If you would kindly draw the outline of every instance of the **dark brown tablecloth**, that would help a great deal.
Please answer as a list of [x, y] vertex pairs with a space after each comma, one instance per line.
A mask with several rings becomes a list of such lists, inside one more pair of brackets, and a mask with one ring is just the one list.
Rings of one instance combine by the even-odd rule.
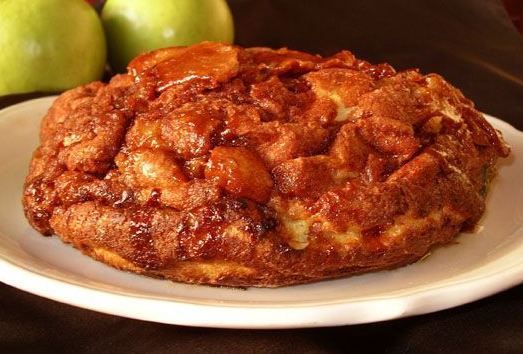
[[[500, 2], [493, 0], [407, 0], [403, 1], [369, 0], [230, 0], [236, 23], [237, 43], [246, 46], [260, 45], [283, 46], [326, 54], [345, 48], [370, 61], [388, 61], [398, 68], [418, 67], [425, 72], [434, 71], [442, 74], [474, 100], [480, 109], [507, 121], [523, 131], [523, 39], [512, 26]], [[76, 308], [32, 295], [0, 283], [0, 352], [7, 353], [73, 352], [78, 353], [103, 353], [107, 352], [144, 353], [178, 352], [183, 353], [259, 353], [365, 353], [370, 352], [405, 353], [523, 353], [523, 285], [481, 301], [432, 314], [373, 324], [329, 328], [282, 330], [227, 330], [183, 327], [137, 321]], [[0, 97], [0, 107], [35, 96]]]

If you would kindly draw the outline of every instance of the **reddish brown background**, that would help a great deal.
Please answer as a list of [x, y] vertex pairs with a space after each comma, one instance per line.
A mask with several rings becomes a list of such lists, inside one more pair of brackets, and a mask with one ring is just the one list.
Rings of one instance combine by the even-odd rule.
[[515, 27], [522, 33], [523, 33], [523, 1], [521, 0], [503, 0], [503, 3], [508, 13], [510, 18], [514, 24]]

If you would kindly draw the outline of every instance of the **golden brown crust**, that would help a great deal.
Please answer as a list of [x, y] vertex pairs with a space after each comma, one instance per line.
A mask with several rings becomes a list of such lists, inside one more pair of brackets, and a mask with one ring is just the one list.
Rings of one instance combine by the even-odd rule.
[[486, 188], [498, 157], [507, 155], [510, 151], [499, 135], [461, 93], [436, 74], [424, 75], [412, 70], [397, 73], [388, 64], [372, 65], [345, 51], [326, 58], [286, 49], [242, 48], [216, 43], [203, 43], [194, 46], [164, 49], [142, 55], [131, 62], [128, 74], [114, 77], [109, 84], [93, 83], [64, 93], [56, 100], [41, 124], [41, 145], [34, 154], [24, 188], [23, 207], [32, 226], [45, 235], [56, 234], [90, 256], [118, 268], [182, 282], [237, 286], [276, 286], [294, 284], [401, 266], [422, 258], [433, 246], [450, 242], [461, 230], [473, 227], [484, 211]]

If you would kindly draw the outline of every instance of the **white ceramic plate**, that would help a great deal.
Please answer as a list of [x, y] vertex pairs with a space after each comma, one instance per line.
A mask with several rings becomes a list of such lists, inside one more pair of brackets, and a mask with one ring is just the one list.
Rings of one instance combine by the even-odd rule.
[[489, 117], [490, 122], [503, 133], [513, 150], [511, 157], [501, 162], [499, 174], [492, 187], [485, 216], [481, 223], [481, 231], [475, 234], [462, 234], [457, 244], [437, 249], [425, 260], [403, 268], [312, 284], [272, 289], [250, 289], [244, 290], [180, 284], [140, 276], [116, 270], [88, 258], [55, 237], [45, 238], [36, 233], [25, 220], [20, 202], [23, 182], [31, 154], [38, 142], [39, 122], [55, 97], [49, 97], [25, 102], [0, 111], [0, 281], [29, 292], [69, 304], [116, 315], [139, 319], [175, 324], [214, 327], [245, 328], [281, 328], [341, 325], [378, 321], [431, 312], [464, 304], [523, 282], [523, 133], [495, 118]]

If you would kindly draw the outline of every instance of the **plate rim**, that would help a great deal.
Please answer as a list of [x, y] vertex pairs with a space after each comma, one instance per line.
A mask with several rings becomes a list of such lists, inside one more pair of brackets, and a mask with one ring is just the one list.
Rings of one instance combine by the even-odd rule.
[[[96, 311], [136, 319], [182, 325], [223, 328], [294, 328], [317, 327], [375, 322], [432, 312], [461, 305], [499, 292], [523, 282], [523, 261], [485, 275], [461, 280], [431, 288], [421, 288], [409, 292], [369, 299], [353, 300], [333, 300], [322, 303], [275, 304], [252, 303], [248, 306], [216, 301], [216, 303], [188, 302], [177, 299], [172, 300], [146, 295], [142, 296], [97, 288], [93, 286], [77, 284], [60, 278], [33, 271], [0, 256], [0, 281], [33, 294], [71, 305]], [[361, 310], [371, 303], [378, 306], [381, 310], [388, 309], [389, 311], [375, 311], [355, 320], [349, 317], [340, 318], [339, 314], [352, 310]], [[59, 96], [46, 96], [18, 103], [0, 110], [0, 116], [24, 107], [33, 105], [39, 101], [54, 101]], [[498, 128], [502, 128], [505, 134], [515, 134], [523, 137], [523, 132], [504, 121], [487, 114], [483, 114]], [[115, 302], [131, 304], [136, 301], [141, 302], [145, 309], [135, 312], [123, 311], [121, 307], [109, 306]], [[441, 302], [433, 301], [420, 307], [420, 302], [436, 299], [447, 294], [456, 295], [456, 291], [463, 295]], [[92, 299], [108, 297], [106, 305]], [[279, 313], [285, 307], [286, 316], [274, 316], [273, 312]], [[177, 317], [169, 317], [172, 311], [179, 312]], [[306, 317], [311, 317], [312, 321], [302, 321]], [[325, 314], [337, 314], [337, 316], [325, 316]], [[194, 316], [198, 312], [205, 316]], [[228, 315], [232, 310], [236, 315]], [[476, 289], [470, 292], [470, 286]], [[252, 320], [240, 319], [251, 317]], [[48, 288], [54, 289], [52, 294]], [[213, 315], [209, 317], [209, 310]], [[302, 319], [297, 322], [296, 317]]]
[[[436, 288], [421, 290], [405, 295], [393, 295], [379, 299], [361, 300], [333, 303], [289, 306], [230, 306], [224, 303], [210, 304], [193, 303], [128, 295], [75, 284], [33, 272], [15, 265], [0, 257], [0, 274], [3, 274], [1, 281], [21, 290], [49, 299], [98, 312], [135, 319], [170, 324], [219, 328], [274, 329], [319, 327], [348, 325], [384, 321], [404, 317], [429, 313], [462, 305], [491, 295], [517, 285], [523, 280], [523, 264], [518, 264], [490, 275]], [[367, 311], [370, 304], [382, 311], [370, 311], [364, 316], [356, 319], [346, 318], [340, 320], [339, 314]], [[131, 312], [123, 310], [122, 304], [133, 305], [137, 300], [146, 311]], [[173, 312], [185, 314], [181, 317], [169, 317]], [[427, 301], [442, 298], [446, 301], [431, 301], [427, 306]], [[255, 320], [249, 322], [244, 319], [252, 316]], [[302, 318], [312, 318], [316, 320], [306, 322]], [[284, 308], [286, 317], [276, 316], [281, 314]], [[111, 307], [117, 301], [121, 306]], [[48, 288], [53, 288], [53, 293], [48, 292]], [[453, 295], [450, 302], [447, 295]], [[299, 322], [294, 317], [300, 317]], [[105, 304], [99, 300], [106, 300]]]

